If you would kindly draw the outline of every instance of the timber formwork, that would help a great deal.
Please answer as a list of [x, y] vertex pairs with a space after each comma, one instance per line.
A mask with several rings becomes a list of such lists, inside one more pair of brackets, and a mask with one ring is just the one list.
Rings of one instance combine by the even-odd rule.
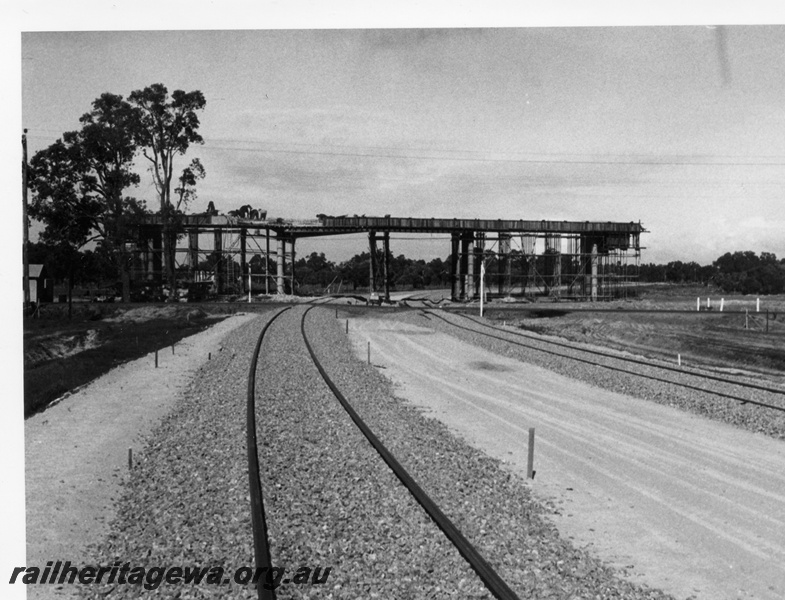
[[[187, 215], [180, 220], [175, 231], [176, 240], [173, 260], [178, 286], [187, 287], [189, 283], [209, 283], [213, 292], [221, 295], [253, 293], [280, 294], [290, 293], [295, 285], [293, 265], [296, 259], [295, 246], [296, 238], [287, 235], [285, 231], [272, 230], [265, 221], [244, 219], [223, 215]], [[164, 230], [160, 217], [153, 215], [146, 217], [138, 228], [132, 251], [132, 280], [165, 286], [163, 242]]]
[[[292, 293], [297, 288], [294, 270], [296, 239], [352, 233], [367, 233], [371, 258], [369, 272], [371, 298], [390, 299], [390, 233], [450, 234], [450, 265], [451, 298], [456, 301], [470, 301], [479, 297], [482, 265], [484, 272], [484, 293], [503, 297], [544, 296], [549, 298], [600, 301], [626, 297], [634, 293], [640, 260], [640, 234], [646, 232], [640, 223], [411, 218], [319, 215], [316, 220], [258, 220], [222, 215], [187, 215], [180, 222], [174, 258], [178, 279], [191, 282], [210, 281], [216, 293]], [[163, 281], [162, 223], [159, 216], [147, 216], [139, 228], [134, 253], [133, 278], [156, 282]]]

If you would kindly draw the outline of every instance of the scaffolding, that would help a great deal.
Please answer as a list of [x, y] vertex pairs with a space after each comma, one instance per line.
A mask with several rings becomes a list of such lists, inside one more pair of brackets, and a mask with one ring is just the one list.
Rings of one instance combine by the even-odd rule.
[[[622, 236], [571, 234], [524, 234], [519, 235], [501, 234], [494, 238], [485, 238], [486, 248], [479, 244], [475, 245], [474, 256], [485, 258], [488, 292], [499, 297], [547, 297], [553, 299], [603, 301], [627, 298], [636, 295], [640, 261], [638, 233]], [[472, 293], [464, 294], [468, 300], [478, 293], [478, 277], [474, 275], [475, 287]]]
[[[276, 235], [269, 228], [248, 226], [225, 221], [217, 226], [212, 223], [191, 223], [171, 235], [174, 239], [173, 265], [177, 287], [181, 294], [187, 289], [190, 296], [255, 294], [291, 294], [295, 286], [293, 264], [295, 260], [295, 240]], [[152, 222], [138, 227], [138, 238], [131, 248], [132, 257], [130, 273], [133, 288], [156, 287], [168, 292], [164, 266], [163, 229], [159, 223]]]

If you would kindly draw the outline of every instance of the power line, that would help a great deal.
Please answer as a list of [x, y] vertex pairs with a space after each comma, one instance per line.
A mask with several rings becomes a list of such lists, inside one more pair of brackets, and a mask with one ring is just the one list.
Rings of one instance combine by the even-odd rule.
[[[208, 141], [251, 144], [265, 144], [281, 146], [320, 147], [348, 149], [366, 149], [429, 152], [442, 152], [480, 154], [502, 154], [522, 156], [593, 156], [605, 158], [614, 157], [650, 159], [661, 158], [660, 155], [633, 153], [585, 153], [563, 152], [529, 152], [517, 151], [450, 149], [434, 150], [429, 148], [371, 145], [363, 145], [293, 142], [279, 142], [270, 140], [243, 138], [214, 138], [210, 137]], [[749, 155], [727, 154], [676, 154], [664, 155], [673, 159], [702, 158], [760, 159], [781, 160], [785, 161], [785, 155]], [[676, 161], [680, 164], [686, 164], [681, 161]], [[767, 162], [766, 164], [780, 164]]]
[[[304, 147], [351, 148], [408, 152], [432, 152], [423, 148], [405, 148], [389, 146], [360, 146], [298, 143], [294, 142], [269, 142], [261, 140], [252, 140], [225, 138], [208, 138], [203, 148], [209, 150], [217, 150], [279, 154], [328, 156], [342, 156], [354, 158], [381, 158], [411, 160], [536, 164], [595, 165], [679, 166], [785, 166], [785, 155], [750, 155], [746, 156], [734, 155], [668, 155], [668, 161], [653, 155], [601, 153], [591, 154], [548, 152], [537, 153], [531, 152], [480, 150], [439, 150], [435, 152], [447, 152], [457, 154], [499, 154], [517, 156], [557, 156], [561, 157], [576, 156], [596, 156], [602, 159], [523, 158], [493, 158], [485, 156], [470, 156], [446, 155], [442, 156], [360, 152], [341, 152], [322, 150], [299, 150], [267, 148], [263, 147], [247, 148], [210, 144], [211, 140], [222, 142], [259, 145], [263, 144], [297, 146]], [[53, 136], [29, 133], [28, 138], [45, 139]], [[704, 157], [720, 159], [737, 159], [730, 161], [704, 160], [694, 160], [699, 157]], [[737, 160], [744, 158], [757, 159], [741, 162]], [[771, 159], [766, 162], [758, 159]], [[61, 132], [54, 137], [63, 136]], [[641, 157], [634, 160], [629, 157]]]
[[340, 152], [320, 150], [295, 150], [264, 148], [244, 148], [206, 144], [204, 148], [210, 150], [219, 150], [245, 152], [254, 152], [266, 154], [277, 154], [323, 156], [338, 156], [354, 158], [373, 158], [411, 160], [419, 160], [471, 162], [533, 164], [598, 165], [674, 166], [785, 166], [785, 162], [758, 162], [700, 161], [624, 160], [586, 160], [499, 158], [456, 156], [437, 156], [358, 152]]

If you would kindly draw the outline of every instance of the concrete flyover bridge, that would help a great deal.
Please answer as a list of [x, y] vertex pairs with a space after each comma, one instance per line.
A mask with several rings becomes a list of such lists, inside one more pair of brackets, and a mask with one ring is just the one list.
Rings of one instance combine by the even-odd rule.
[[[264, 280], [264, 292], [287, 293], [296, 288], [294, 268], [296, 239], [355, 233], [368, 233], [370, 253], [370, 293], [389, 300], [391, 283], [389, 266], [391, 233], [449, 234], [451, 295], [454, 301], [470, 301], [480, 296], [480, 264], [485, 263], [485, 292], [503, 297], [522, 296], [546, 296], [554, 299], [607, 300], [627, 296], [636, 284], [640, 257], [640, 234], [646, 231], [639, 222], [592, 222], [393, 217], [343, 216], [318, 215], [312, 220], [268, 218], [262, 210], [263, 219], [241, 216], [212, 214], [184, 216], [179, 226], [181, 240], [187, 239], [187, 247], [178, 246], [174, 254], [177, 271], [188, 274], [192, 282], [209, 278], [218, 293], [249, 291], [249, 273]], [[159, 216], [150, 215], [139, 228], [134, 253], [135, 277], [146, 280], [161, 280], [163, 224]]]

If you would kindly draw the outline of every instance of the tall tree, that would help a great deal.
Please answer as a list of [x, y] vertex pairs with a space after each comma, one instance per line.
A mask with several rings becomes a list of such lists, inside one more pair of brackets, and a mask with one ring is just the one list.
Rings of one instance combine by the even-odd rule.
[[170, 96], [164, 84], [157, 83], [143, 89], [132, 92], [129, 97], [130, 103], [135, 107], [137, 116], [134, 135], [145, 157], [150, 163], [150, 169], [158, 196], [164, 231], [164, 268], [171, 294], [176, 293], [175, 264], [176, 232], [181, 204], [187, 200], [186, 192], [193, 189], [197, 179], [205, 173], [198, 160], [192, 162], [180, 178], [181, 184], [175, 192], [180, 198], [175, 205], [172, 201], [172, 183], [174, 176], [174, 162], [176, 156], [185, 154], [191, 144], [203, 144], [203, 137], [197, 132], [200, 124], [197, 114], [207, 104], [201, 91], [185, 92], [177, 89]]
[[82, 149], [84, 159], [88, 166], [89, 180], [103, 201], [104, 209], [101, 219], [96, 222], [104, 246], [114, 256], [122, 284], [122, 300], [126, 302], [130, 299], [130, 281], [128, 269], [128, 258], [125, 247], [130, 231], [131, 222], [145, 210], [144, 203], [123, 195], [127, 188], [138, 185], [140, 178], [133, 168], [138, 147], [134, 138], [136, 115], [129, 103], [123, 100], [122, 96], [105, 93], [93, 103], [93, 110], [83, 115], [80, 121], [83, 125], [82, 130], [76, 133], [76, 146]]
[[68, 280], [69, 319], [72, 311], [72, 292], [78, 260], [78, 250], [94, 238], [90, 235], [94, 228], [94, 221], [100, 213], [100, 203], [87, 191], [83, 181], [84, 174], [78, 150], [58, 139], [53, 145], [33, 155], [28, 173], [28, 185], [33, 190], [32, 202], [27, 213], [44, 224], [44, 229], [39, 236], [40, 242], [48, 248], [47, 257], [52, 264], [49, 268], [57, 267], [58, 274]]
[[114, 258], [122, 284], [123, 298], [126, 302], [130, 295], [130, 287], [125, 246], [129, 232], [129, 221], [144, 212], [144, 203], [123, 195], [127, 188], [138, 184], [140, 178], [133, 170], [133, 161], [136, 149], [132, 134], [134, 114], [130, 106], [121, 96], [105, 93], [93, 102], [91, 111], [81, 116], [82, 130], [66, 133], [51, 146], [35, 154], [31, 160], [28, 181], [33, 194], [30, 213], [46, 225], [41, 240], [60, 246], [61, 250], [74, 256], [77, 250], [92, 240], [99, 240]]
[[206, 171], [198, 158], [194, 158], [189, 165], [183, 171], [178, 180], [178, 186], [175, 190], [177, 201], [173, 208], [175, 212], [185, 211], [189, 204], [196, 199], [196, 193], [195, 189], [197, 181], [206, 177]]

